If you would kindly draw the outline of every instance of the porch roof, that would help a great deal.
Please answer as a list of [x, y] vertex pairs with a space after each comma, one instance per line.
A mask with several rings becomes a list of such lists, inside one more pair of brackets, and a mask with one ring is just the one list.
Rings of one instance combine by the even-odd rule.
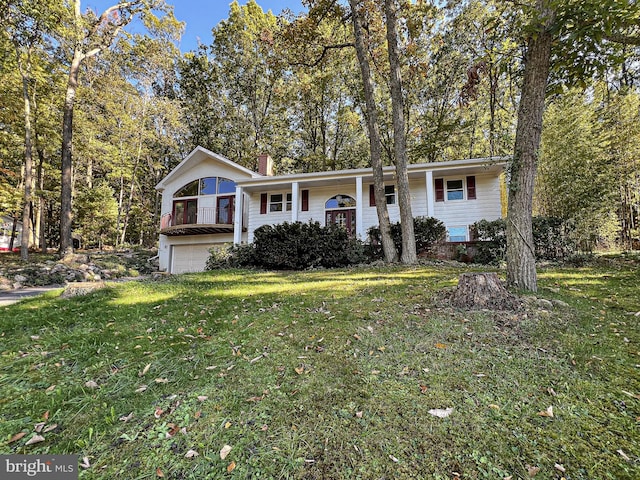
[[[248, 192], [261, 191], [286, 187], [297, 182], [301, 188], [344, 185], [353, 184], [356, 177], [362, 177], [365, 183], [373, 183], [373, 173], [371, 168], [343, 170], [271, 176], [238, 180], [236, 184]], [[407, 167], [409, 178], [422, 178], [427, 171], [432, 171], [434, 175], [448, 176], [453, 175], [471, 175], [485, 173], [493, 173], [498, 174], [503, 171], [507, 161], [505, 157], [471, 159], [454, 161], [411, 164]], [[384, 180], [387, 182], [395, 180], [395, 166], [385, 166], [383, 170]]]

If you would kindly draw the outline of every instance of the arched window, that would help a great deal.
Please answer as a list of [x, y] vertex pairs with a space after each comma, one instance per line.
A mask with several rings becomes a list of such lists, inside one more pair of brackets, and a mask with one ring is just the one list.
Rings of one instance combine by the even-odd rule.
[[356, 231], [356, 200], [348, 195], [336, 195], [325, 202], [325, 224], [327, 225], [334, 224], [346, 229], [349, 235], [355, 235]]
[[199, 188], [199, 180], [194, 180], [181, 188], [174, 194], [174, 198], [179, 198], [193, 196], [197, 196]]
[[348, 195], [336, 195], [328, 200], [325, 204], [325, 209], [353, 208], [355, 208], [356, 204], [356, 200]]

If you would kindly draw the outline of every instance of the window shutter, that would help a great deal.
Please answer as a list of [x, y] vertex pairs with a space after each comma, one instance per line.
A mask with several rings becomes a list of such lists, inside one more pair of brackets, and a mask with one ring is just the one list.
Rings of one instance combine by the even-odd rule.
[[370, 206], [376, 206], [375, 195], [375, 188], [373, 184], [372, 183], [369, 187], [369, 202]]
[[435, 179], [435, 198], [436, 202], [440, 202], [444, 201], [445, 197], [444, 188], [444, 179], [440, 178], [436, 178], [438, 179]]
[[476, 187], [475, 176], [468, 176], [466, 177], [467, 185], [467, 199], [476, 199]]
[[309, 190], [302, 190], [301, 193], [301, 203], [302, 201], [301, 210], [304, 211], [308, 211], [309, 209]]
[[262, 193], [261, 195], [260, 210], [260, 214], [266, 214], [267, 212], [267, 195], [266, 193]]

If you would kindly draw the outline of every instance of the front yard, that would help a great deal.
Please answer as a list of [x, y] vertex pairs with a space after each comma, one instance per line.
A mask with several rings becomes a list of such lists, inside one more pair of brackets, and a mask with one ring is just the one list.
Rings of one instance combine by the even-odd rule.
[[438, 291], [455, 285], [462, 268], [435, 266], [380, 268], [282, 273], [229, 270], [176, 277], [162, 281], [119, 284], [83, 297], [62, 300], [51, 294], [0, 310], [0, 454], [76, 453], [83, 464], [80, 475], [84, 479], [139, 478], [203, 479], [208, 478], [402, 479], [407, 478], [456, 479], [640, 479], [640, 282], [638, 266], [611, 262], [599, 267], [541, 270], [539, 297], [568, 304], [530, 301], [516, 312], [465, 312], [448, 308]]

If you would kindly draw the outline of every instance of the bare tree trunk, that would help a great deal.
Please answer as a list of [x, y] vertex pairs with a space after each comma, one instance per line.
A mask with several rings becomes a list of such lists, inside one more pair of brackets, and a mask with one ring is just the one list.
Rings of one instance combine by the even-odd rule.
[[22, 215], [21, 249], [21, 261], [29, 261], [29, 252], [31, 225], [32, 192], [33, 180], [32, 134], [31, 113], [31, 102], [29, 94], [30, 68], [30, 51], [27, 52], [27, 65], [23, 65], [22, 56], [19, 48], [16, 44], [16, 56], [19, 69], [22, 79], [22, 84], [24, 107], [25, 146], [24, 157], [24, 203]]
[[545, 105], [545, 96], [550, 68], [551, 49], [553, 37], [548, 28], [555, 14], [548, 7], [548, 0], [537, 0], [536, 5], [540, 20], [538, 31], [528, 39], [525, 60], [524, 78], [518, 115], [514, 155], [510, 165], [509, 174], [508, 212], [507, 217], [507, 282], [508, 286], [533, 292], [537, 291], [536, 264], [532, 228], [532, 201]]
[[401, 261], [405, 264], [417, 264], [417, 259], [415, 237], [408, 176], [407, 169], [408, 160], [406, 148], [406, 131], [404, 115], [404, 101], [398, 47], [397, 31], [396, 4], [395, 0], [385, 0], [385, 9], [388, 51], [390, 70], [390, 80], [394, 136], [394, 147], [396, 170], [396, 178], [398, 190], [398, 198], [402, 235], [402, 248]]
[[61, 177], [61, 201], [60, 224], [60, 244], [59, 251], [62, 256], [73, 254], [72, 223], [72, 147], [73, 125], [73, 116], [76, 90], [78, 85], [78, 75], [81, 62], [84, 57], [80, 51], [76, 48], [70, 68], [63, 110], [62, 158]]
[[392, 237], [384, 187], [383, 168], [381, 152], [381, 142], [378, 127], [377, 114], [374, 96], [374, 88], [364, 40], [364, 33], [362, 23], [362, 17], [358, 7], [358, 0], [348, 0], [351, 8], [355, 39], [355, 46], [362, 77], [366, 107], [366, 120], [369, 137], [371, 159], [374, 183], [374, 193], [384, 255], [386, 262], [397, 262], [398, 255]]

